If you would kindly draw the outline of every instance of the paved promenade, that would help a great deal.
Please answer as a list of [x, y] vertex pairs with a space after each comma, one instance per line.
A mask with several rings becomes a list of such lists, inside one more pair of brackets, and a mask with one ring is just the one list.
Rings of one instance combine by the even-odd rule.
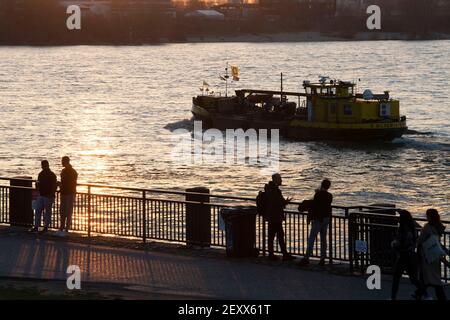
[[[209, 299], [362, 299], [385, 299], [389, 298], [390, 278], [382, 279], [382, 290], [370, 291], [366, 288], [365, 277], [335, 275], [326, 271], [313, 271], [297, 267], [295, 263], [283, 264], [279, 262], [272, 263], [268, 262], [258, 263], [246, 260], [228, 259], [224, 255], [217, 257], [204, 257], [186, 254], [167, 253], [158, 251], [146, 251], [67, 241], [63, 239], [17, 232], [0, 232], [0, 277], [12, 277], [57, 280], [65, 280], [67, 265], [78, 265], [82, 271], [82, 284], [88, 282], [99, 284], [117, 285], [126, 289], [147, 292], [151, 295], [158, 294], [174, 297]], [[408, 298], [413, 289], [408, 285], [402, 285], [399, 298]], [[60, 283], [65, 287], [65, 282]]]

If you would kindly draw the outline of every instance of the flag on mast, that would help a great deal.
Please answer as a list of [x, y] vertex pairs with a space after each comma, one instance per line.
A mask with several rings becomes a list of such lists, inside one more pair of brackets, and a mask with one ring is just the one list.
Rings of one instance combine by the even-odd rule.
[[205, 92], [209, 92], [209, 84], [205, 81], [203, 79], [203, 83], [201, 88], [200, 86], [200, 90], [202, 93], [203, 95]]
[[234, 81], [239, 81], [239, 68], [236, 66], [230, 66], [231, 70], [231, 74], [233, 78]]

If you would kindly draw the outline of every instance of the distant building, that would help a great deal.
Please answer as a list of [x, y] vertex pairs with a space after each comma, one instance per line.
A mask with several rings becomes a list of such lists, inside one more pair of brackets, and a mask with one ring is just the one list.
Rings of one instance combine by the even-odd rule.
[[8, 9], [9, 3], [6, 1], [0, 1], [0, 17], [3, 17], [6, 13]]
[[299, 15], [305, 17], [332, 17], [335, 15], [336, 7], [336, 0], [259, 0], [259, 4], [263, 9], [268, 10], [274, 13], [281, 13], [282, 15], [286, 14], [293, 15]]
[[24, 9], [26, 5], [26, 0], [4, 0], [1, 2], [3, 7], [2, 10], [5, 8], [5, 10], [11, 14], [19, 13], [24, 10]]
[[[383, 10], [386, 6], [386, 1], [380, 0], [336, 0], [336, 16], [353, 17], [363, 17], [367, 16], [366, 9], [371, 5], [379, 5]], [[395, 3], [397, 0], [389, 0], [390, 3]]]
[[91, 13], [97, 15], [107, 15], [111, 13], [111, 1], [109, 0], [59, 0], [60, 5], [66, 8], [72, 5], [76, 5], [79, 6], [82, 11]]
[[336, 10], [336, 0], [298, 0], [300, 6], [300, 10], [306, 14], [309, 14], [315, 16], [330, 17], [335, 16]]
[[415, 14], [419, 15], [428, 14], [439, 16], [448, 16], [450, 21], [450, 0], [336, 0], [336, 16], [349, 16], [358, 17], [367, 16], [366, 10], [371, 5], [378, 5], [381, 9], [383, 15], [389, 18], [393, 18]]
[[195, 10], [185, 14], [185, 17], [190, 18], [202, 19], [207, 20], [224, 20], [225, 18], [224, 14], [216, 10]]
[[80, 6], [81, 10], [97, 15], [108, 15], [112, 14], [117, 15], [130, 15], [141, 14], [139, 15], [153, 14], [163, 12], [169, 12], [174, 10], [171, 0], [59, 0], [61, 5], [67, 7], [70, 5], [76, 5]]
[[124, 14], [154, 14], [160, 12], [170, 12], [174, 11], [174, 7], [171, 0], [110, 0], [114, 12]]
[[242, 3], [226, 3], [219, 5], [213, 6], [212, 9], [216, 10], [223, 14], [224, 14], [225, 18], [229, 20], [245, 20], [260, 13], [260, 7], [258, 4]]
[[448, 0], [434, 0], [434, 6], [436, 14], [443, 17], [447, 17], [450, 22], [450, 1]]

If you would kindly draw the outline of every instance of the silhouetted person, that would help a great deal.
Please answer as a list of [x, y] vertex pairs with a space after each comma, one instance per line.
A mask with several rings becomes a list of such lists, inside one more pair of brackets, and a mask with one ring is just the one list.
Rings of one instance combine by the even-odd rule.
[[285, 199], [282, 194], [281, 190], [279, 188], [282, 184], [282, 179], [279, 173], [272, 175], [272, 181], [265, 185], [265, 189], [267, 206], [265, 217], [268, 223], [268, 242], [269, 259], [273, 260], [277, 260], [277, 258], [274, 254], [274, 240], [276, 235], [283, 255], [283, 261], [293, 260], [294, 259], [287, 251], [284, 237], [283, 222], [285, 220], [284, 207], [292, 200], [289, 198]]
[[310, 220], [312, 224], [308, 241], [306, 254], [299, 264], [304, 265], [308, 265], [310, 256], [312, 255], [314, 244], [318, 234], [320, 233], [321, 244], [320, 259], [319, 265], [324, 265], [326, 256], [327, 244], [327, 232], [331, 217], [332, 211], [331, 203], [333, 199], [332, 194], [328, 192], [331, 185], [331, 183], [327, 178], [321, 182], [321, 188], [316, 191], [313, 202], [312, 215], [309, 220]]
[[75, 201], [76, 195], [77, 178], [78, 176], [77, 172], [73, 168], [70, 163], [70, 158], [65, 155], [62, 159], [62, 166], [64, 167], [61, 173], [60, 192], [61, 196], [60, 213], [61, 219], [60, 232], [67, 232], [70, 228], [72, 220], [73, 209]]
[[435, 241], [440, 244], [443, 250], [449, 255], [449, 251], [440, 242], [440, 236], [444, 233], [445, 227], [441, 222], [439, 212], [435, 209], [428, 209], [426, 212], [427, 222], [424, 226], [417, 241], [418, 247], [418, 252], [420, 263], [420, 269], [421, 279], [425, 287], [433, 287], [435, 290], [436, 296], [438, 300], [446, 300], [446, 296], [441, 278], [441, 262], [444, 262], [448, 268], [450, 264], [445, 259], [445, 257], [438, 258], [433, 261], [427, 261], [424, 245], [431, 237], [435, 237]]
[[36, 183], [36, 187], [39, 192], [39, 195], [34, 205], [35, 212], [35, 216], [34, 227], [30, 230], [34, 232], [38, 230], [41, 224], [42, 211], [45, 211], [44, 218], [44, 228], [41, 232], [47, 232], [49, 227], [51, 223], [52, 207], [55, 200], [55, 194], [57, 187], [57, 179], [55, 174], [50, 170], [49, 163], [47, 160], [42, 160], [41, 165], [42, 171], [39, 173], [38, 178]]
[[406, 271], [412, 284], [417, 287], [416, 296], [425, 290], [418, 278], [418, 274], [416, 248], [416, 231], [417, 225], [409, 212], [405, 210], [399, 211], [400, 216], [399, 221], [399, 226], [396, 237], [392, 244], [393, 249], [395, 250], [396, 256], [393, 273], [393, 279], [391, 293], [391, 299], [395, 300], [398, 292], [399, 282], [404, 271]]

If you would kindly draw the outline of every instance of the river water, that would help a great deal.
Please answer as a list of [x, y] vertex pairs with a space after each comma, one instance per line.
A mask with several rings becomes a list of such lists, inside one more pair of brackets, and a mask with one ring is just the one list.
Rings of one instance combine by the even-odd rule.
[[393, 203], [409, 209], [416, 215], [423, 215], [425, 208], [434, 207], [449, 218], [450, 178], [450, 41], [377, 41], [369, 42], [241, 43], [175, 44], [156, 46], [122, 47], [102, 46], [50, 47], [0, 47], [0, 176], [38, 175], [40, 159], [47, 158], [56, 172], [60, 170], [59, 158], [63, 155], [69, 155], [80, 175], [80, 181], [170, 189], [181, 189], [194, 186], [207, 186], [214, 192], [254, 197], [269, 177], [257, 164], [198, 163], [194, 165], [173, 160], [172, 153], [175, 145], [173, 129], [192, 128], [190, 109], [192, 96], [199, 94], [199, 87], [204, 79], [210, 84], [211, 90], [224, 91], [224, 85], [218, 77], [227, 62], [240, 66], [241, 80], [230, 85], [231, 89], [244, 88], [279, 89], [279, 72], [284, 72], [284, 90], [298, 91], [303, 79], [316, 80], [320, 74], [344, 80], [360, 79], [358, 91], [369, 88], [377, 92], [390, 89], [391, 96], [401, 100], [401, 113], [407, 116], [409, 128], [422, 133], [405, 136], [390, 143], [365, 144], [280, 141], [280, 171], [284, 177], [284, 192], [298, 200], [309, 198], [324, 176], [330, 178], [336, 204], [367, 204], [376, 202]]

